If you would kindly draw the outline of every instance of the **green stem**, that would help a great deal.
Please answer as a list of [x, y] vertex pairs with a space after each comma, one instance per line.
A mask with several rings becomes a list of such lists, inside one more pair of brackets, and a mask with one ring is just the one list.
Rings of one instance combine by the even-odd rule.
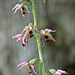
[[[35, 9], [34, 0], [32, 0], [32, 7], [34, 20], [34, 24], [36, 27], [37, 30], [37, 22], [36, 13]], [[39, 55], [40, 60], [43, 62], [42, 54], [40, 44], [39, 39], [40, 38], [36, 36], [37, 38], [37, 42]], [[43, 75], [45, 75], [44, 62], [42, 68]]]

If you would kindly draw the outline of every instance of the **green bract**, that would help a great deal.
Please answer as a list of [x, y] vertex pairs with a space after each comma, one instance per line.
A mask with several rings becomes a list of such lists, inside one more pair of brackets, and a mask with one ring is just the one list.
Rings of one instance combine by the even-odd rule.
[[53, 75], [56, 71], [55, 69], [49, 69], [49, 73], [50, 71]]
[[34, 64], [38, 59], [35, 58], [29, 61], [30, 64]]

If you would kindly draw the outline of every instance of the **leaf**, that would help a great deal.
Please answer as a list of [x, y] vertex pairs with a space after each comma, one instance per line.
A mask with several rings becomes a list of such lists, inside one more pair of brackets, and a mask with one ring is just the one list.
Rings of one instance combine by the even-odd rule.
[[55, 69], [49, 69], [49, 73], [50, 71], [53, 75], [56, 71]]
[[32, 65], [33, 64], [38, 60], [40, 60], [35, 58], [31, 60], [28, 62]]
[[39, 65], [40, 75], [42, 75], [42, 70], [43, 62], [41, 61], [40, 60]]
[[31, 23], [30, 22], [28, 26], [31, 27], [34, 25]]

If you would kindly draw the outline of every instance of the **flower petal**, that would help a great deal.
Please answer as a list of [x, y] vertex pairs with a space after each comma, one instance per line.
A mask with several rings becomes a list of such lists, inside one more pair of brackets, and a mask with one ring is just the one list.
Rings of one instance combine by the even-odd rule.
[[23, 62], [18, 65], [16, 66], [18, 67], [26, 63], [29, 63], [27, 62]]
[[48, 34], [49, 38], [53, 40], [54, 42], [55, 40], [51, 34]]
[[17, 6], [14, 12], [14, 15], [20, 8], [24, 5], [21, 5]]
[[19, 6], [21, 4], [16, 4], [14, 8], [11, 10], [13, 10]]
[[[31, 65], [28, 62], [24, 62], [16, 66], [19, 67], [20, 65], [21, 67], [19, 69], [20, 69], [25, 66]], [[22, 65], [22, 66], [21, 66]]]
[[20, 9], [16, 8], [14, 12], [14, 14]]
[[60, 74], [57, 70], [55, 73], [55, 74], [52, 75], [61, 75], [61, 72]]
[[11, 37], [13, 38], [17, 38], [24, 35], [20, 34], [18, 34], [18, 35]]
[[56, 30], [46, 29], [44, 30], [49, 32], [48, 33], [52, 32], [56, 32]]
[[27, 30], [28, 26], [25, 26], [25, 27], [22, 32], [22, 34]]
[[67, 72], [62, 70], [56, 70], [62, 74], [67, 74]]
[[32, 65], [30, 65], [34, 73], [37, 74], [34, 69], [34, 66]]
[[24, 5], [25, 8], [28, 13], [30, 13], [29, 10], [28, 10], [26, 5]]
[[38, 30], [33, 28], [32, 30], [36, 33], [40, 35], [42, 35], [42, 33], [38, 31]]
[[21, 40], [21, 39], [18, 38], [16, 41], [17, 42]]

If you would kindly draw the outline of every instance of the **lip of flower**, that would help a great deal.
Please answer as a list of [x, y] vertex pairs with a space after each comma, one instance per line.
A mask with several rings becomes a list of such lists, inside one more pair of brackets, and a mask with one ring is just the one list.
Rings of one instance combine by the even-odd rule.
[[45, 42], [49, 42], [51, 40], [47, 35], [43, 38], [45, 38]]
[[16, 66], [19, 67], [20, 66], [19, 70], [20, 69], [23, 67], [28, 67], [29, 69], [29, 73], [32, 74], [32, 70], [35, 74], [37, 74], [34, 69], [34, 66], [29, 64], [28, 62], [23, 62], [18, 65]]
[[26, 36], [27, 37], [23, 37], [22, 44], [23, 47], [26, 47], [26, 45], [28, 42], [28, 37]]
[[21, 39], [22, 41], [23, 35], [22, 34], [18, 34], [18, 35], [11, 37], [13, 38], [17, 38], [16, 42], [20, 41]]
[[31, 38], [35, 35], [33, 33], [30, 29], [28, 37]]

